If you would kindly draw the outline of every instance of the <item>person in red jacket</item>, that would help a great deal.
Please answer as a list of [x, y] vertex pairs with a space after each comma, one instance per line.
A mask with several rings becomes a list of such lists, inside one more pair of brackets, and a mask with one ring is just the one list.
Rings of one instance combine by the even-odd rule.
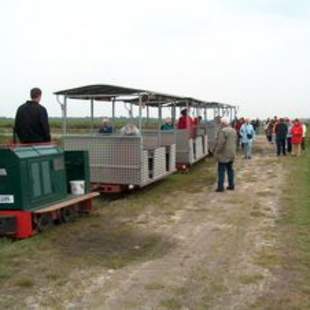
[[303, 127], [299, 120], [297, 119], [295, 119], [293, 126], [291, 130], [292, 138], [292, 155], [295, 156], [300, 156], [301, 152], [301, 145], [303, 137]]
[[187, 115], [189, 114], [188, 113], [187, 109], [183, 109], [181, 112], [181, 116], [178, 121], [177, 128], [180, 129], [187, 129], [192, 130], [193, 128], [193, 121], [191, 117]]
[[196, 137], [197, 136], [198, 128], [199, 128], [202, 121], [202, 117], [201, 116], [197, 116], [199, 117], [192, 118], [192, 133], [193, 137]]
[[240, 130], [242, 126], [245, 122], [245, 121], [243, 117], [241, 118], [236, 120], [235, 126], [234, 127], [237, 133], [237, 150], [241, 149], [240, 148], [240, 144], [243, 150], [243, 145], [241, 145], [241, 139]]

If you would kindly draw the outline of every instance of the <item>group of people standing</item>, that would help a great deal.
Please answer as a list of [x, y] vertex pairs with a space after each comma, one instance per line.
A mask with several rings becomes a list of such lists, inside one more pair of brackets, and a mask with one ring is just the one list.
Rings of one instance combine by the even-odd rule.
[[[218, 162], [218, 185], [216, 191], [219, 192], [224, 192], [225, 175], [227, 172], [228, 180], [228, 185], [227, 190], [234, 190], [235, 188], [234, 171], [233, 166], [237, 150], [237, 148], [242, 148], [245, 155], [244, 159], [251, 159], [252, 155], [252, 145], [260, 126], [254, 126], [249, 118], [244, 118], [236, 119], [231, 125], [227, 118], [224, 117], [220, 119], [220, 127], [218, 132], [213, 154]], [[307, 130], [307, 126], [298, 119], [291, 121], [288, 119], [274, 117], [273, 119], [268, 119], [265, 123], [264, 127], [267, 139], [271, 143], [276, 144], [278, 156], [287, 154], [287, 152], [295, 156], [300, 156], [302, 149], [305, 149], [305, 139]]]
[[298, 119], [292, 121], [288, 118], [279, 118], [276, 116], [272, 119], [267, 119], [264, 127], [266, 136], [268, 142], [272, 144], [276, 144], [277, 154], [279, 157], [282, 153], [285, 157], [287, 153], [291, 154], [294, 156], [300, 156], [303, 149], [304, 151], [306, 146], [305, 139], [307, 130], [307, 126]]

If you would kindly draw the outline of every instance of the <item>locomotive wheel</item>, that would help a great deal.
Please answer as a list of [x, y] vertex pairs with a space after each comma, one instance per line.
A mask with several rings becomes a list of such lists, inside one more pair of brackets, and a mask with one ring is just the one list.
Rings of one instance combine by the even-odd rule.
[[52, 217], [48, 214], [44, 214], [37, 218], [37, 226], [39, 231], [42, 232], [46, 231], [47, 230], [52, 226], [53, 226], [53, 222]]
[[77, 216], [77, 212], [75, 208], [73, 207], [69, 207], [71, 208], [63, 208], [61, 211], [61, 218], [64, 223], [67, 223], [75, 220]]

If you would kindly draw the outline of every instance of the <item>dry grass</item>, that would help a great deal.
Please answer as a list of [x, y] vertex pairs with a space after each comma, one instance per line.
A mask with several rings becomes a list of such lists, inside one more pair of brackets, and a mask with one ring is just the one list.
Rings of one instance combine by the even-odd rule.
[[254, 284], [261, 281], [265, 277], [261, 274], [257, 273], [255, 274], [251, 274], [241, 275], [239, 280], [241, 284], [247, 285]]

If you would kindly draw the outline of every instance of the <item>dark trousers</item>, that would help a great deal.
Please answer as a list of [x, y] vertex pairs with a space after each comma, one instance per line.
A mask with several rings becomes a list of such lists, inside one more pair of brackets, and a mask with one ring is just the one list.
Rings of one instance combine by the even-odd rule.
[[292, 153], [292, 138], [290, 137], [288, 138], [287, 139], [287, 151], [288, 153]]
[[302, 138], [302, 140], [301, 147], [303, 151], [306, 149], [305, 138]]
[[280, 156], [281, 154], [286, 155], [286, 139], [284, 138], [278, 138], [276, 139], [277, 149], [277, 155]]
[[227, 171], [228, 179], [228, 183], [229, 187], [233, 188], [234, 186], [234, 175], [233, 162], [223, 163], [219, 162], [218, 165], [218, 189], [220, 190], [224, 190], [225, 174], [226, 170]]
[[239, 150], [241, 145], [241, 137], [238, 133], [237, 138], [237, 150]]

